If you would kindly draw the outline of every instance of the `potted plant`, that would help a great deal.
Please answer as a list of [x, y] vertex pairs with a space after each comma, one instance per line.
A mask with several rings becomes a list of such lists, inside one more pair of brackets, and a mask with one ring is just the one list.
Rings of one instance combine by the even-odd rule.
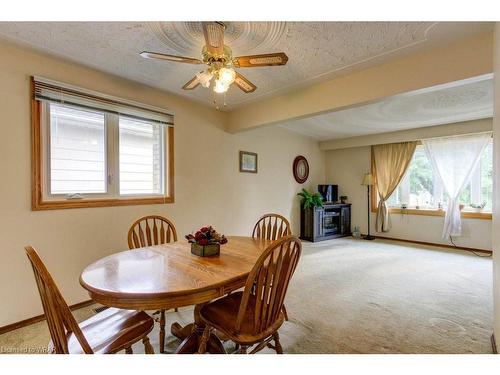
[[471, 203], [470, 206], [475, 210], [473, 211], [480, 212], [484, 209], [485, 205], [486, 207], [486, 202], [483, 202], [480, 204]]
[[193, 234], [189, 234], [185, 236], [185, 237], [191, 245], [191, 253], [195, 255], [204, 257], [205, 256], [220, 255], [220, 245], [224, 244], [228, 242], [227, 238], [223, 235], [219, 234], [212, 226], [207, 226], [201, 228]]
[[408, 204], [406, 203], [402, 203], [400, 204], [401, 214], [407, 214]]
[[297, 194], [298, 196], [302, 197], [301, 202], [302, 207], [305, 209], [317, 207], [323, 207], [323, 201], [321, 196], [318, 192], [314, 193], [311, 193], [305, 189], [301, 189], [303, 190]]

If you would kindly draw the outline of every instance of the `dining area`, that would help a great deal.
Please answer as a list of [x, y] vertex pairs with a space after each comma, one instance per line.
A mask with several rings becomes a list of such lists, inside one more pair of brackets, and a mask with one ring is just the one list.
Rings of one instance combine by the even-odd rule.
[[[284, 302], [289, 284], [300, 259], [302, 247], [300, 240], [292, 234], [288, 220], [280, 214], [269, 213], [261, 216], [247, 236], [225, 236], [218, 233], [210, 225], [182, 238], [178, 234], [173, 221], [158, 215], [150, 215], [139, 218], [130, 226], [127, 236], [129, 249], [96, 260], [81, 271], [79, 282], [93, 301], [102, 307], [89, 318], [78, 323], [50, 273], [50, 265], [45, 265], [37, 249], [27, 245], [25, 251], [32, 266], [51, 338], [47, 352], [61, 354], [107, 354], [120, 353], [133, 354], [132, 345], [142, 343], [145, 354], [165, 353], [166, 337], [172, 334], [180, 343], [173, 353], [180, 354], [204, 353], [226, 354], [230, 345], [232, 353], [255, 354], [268, 347], [280, 355], [284, 352], [280, 341], [279, 330], [288, 317]], [[175, 311], [187, 307], [193, 307], [192, 322], [183, 325], [175, 321], [167, 321], [167, 311]], [[153, 331], [159, 334], [157, 351], [151, 344], [150, 337]]]

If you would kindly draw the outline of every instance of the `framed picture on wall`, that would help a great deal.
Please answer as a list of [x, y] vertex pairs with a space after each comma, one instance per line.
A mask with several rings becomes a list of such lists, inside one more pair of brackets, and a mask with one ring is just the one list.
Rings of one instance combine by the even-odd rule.
[[239, 154], [239, 168], [240, 172], [251, 173], [257, 173], [258, 169], [258, 157], [257, 153], [250, 152], [244, 151], [240, 151]]

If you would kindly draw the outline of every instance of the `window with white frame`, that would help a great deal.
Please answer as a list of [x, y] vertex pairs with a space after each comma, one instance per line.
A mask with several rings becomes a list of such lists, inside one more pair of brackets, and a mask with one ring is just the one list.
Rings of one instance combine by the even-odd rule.
[[[422, 145], [418, 145], [405, 175], [398, 187], [387, 201], [389, 207], [398, 208], [405, 206], [409, 208], [432, 209], [442, 208], [446, 210], [447, 198], [439, 179], [436, 175]], [[484, 205], [483, 211], [487, 212], [491, 212], [492, 208], [492, 191], [493, 179], [492, 156], [492, 140], [482, 154], [480, 161], [469, 182], [460, 195], [460, 203], [464, 205], [464, 210], [473, 210], [475, 206], [479, 206]]]
[[163, 194], [164, 190], [164, 159], [165, 140], [164, 127], [160, 125], [125, 117], [119, 117], [119, 172], [120, 194], [124, 195], [135, 194]]
[[88, 95], [83, 102], [72, 90], [63, 100], [58, 100], [58, 92], [50, 88], [44, 91], [44, 85], [37, 90], [35, 80], [35, 98], [39, 120], [34, 122], [39, 134], [39, 145], [33, 150], [39, 150], [40, 170], [34, 174], [40, 176], [40, 182], [34, 185], [42, 190], [35, 192], [34, 209], [42, 209], [46, 206], [52, 208], [54, 203], [71, 202], [67, 207], [83, 207], [85, 202], [97, 201], [100, 207], [104, 201], [112, 205], [171, 202], [173, 197], [171, 189], [173, 177], [169, 170], [172, 156], [172, 145], [171, 116], [140, 108], [135, 104], [128, 109], [126, 104], [111, 101], [108, 96], [103, 100], [96, 100], [95, 96], [84, 92], [81, 96]]
[[106, 144], [106, 117], [104, 113], [80, 109], [54, 103], [46, 103], [43, 108], [47, 115], [43, 124], [49, 145], [46, 156], [48, 174], [47, 179], [48, 186], [47, 195], [88, 194], [107, 193]]

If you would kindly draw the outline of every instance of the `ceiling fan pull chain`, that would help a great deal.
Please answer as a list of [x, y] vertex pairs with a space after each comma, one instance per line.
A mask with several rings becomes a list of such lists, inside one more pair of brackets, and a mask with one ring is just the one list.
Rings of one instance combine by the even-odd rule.
[[213, 92], [213, 103], [217, 111], [218, 109], [219, 111], [219, 106], [217, 102], [217, 99], [216, 94], [217, 93]]

